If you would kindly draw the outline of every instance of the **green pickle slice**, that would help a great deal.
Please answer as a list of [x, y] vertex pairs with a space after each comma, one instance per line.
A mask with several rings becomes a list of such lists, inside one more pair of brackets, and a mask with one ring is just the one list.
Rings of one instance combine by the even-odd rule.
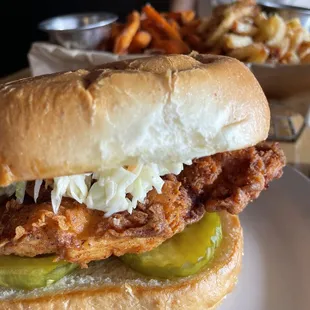
[[66, 275], [74, 270], [78, 265], [63, 261], [53, 262], [56, 256], [32, 257], [34, 258], [11, 256], [0, 256], [0, 286], [5, 287], [29, 290], [30, 289], [44, 287], [52, 284], [59, 280]]
[[148, 252], [137, 254], [126, 254], [120, 258], [122, 261], [133, 269], [145, 275], [162, 278], [185, 277], [196, 273], [204, 267], [212, 258], [216, 249], [219, 245], [222, 239], [222, 232], [220, 216], [216, 213], [206, 213], [204, 217], [197, 223], [187, 226], [184, 231], [174, 236], [163, 243], [158, 247]]

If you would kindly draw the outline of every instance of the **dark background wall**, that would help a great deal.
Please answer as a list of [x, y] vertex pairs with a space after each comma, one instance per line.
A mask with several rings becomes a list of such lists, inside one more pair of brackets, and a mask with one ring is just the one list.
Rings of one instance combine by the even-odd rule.
[[40, 40], [47, 40], [46, 34], [38, 30], [37, 26], [40, 21], [53, 16], [78, 12], [95, 11], [107, 11], [116, 13], [120, 18], [120, 20], [124, 20], [127, 14], [134, 9], [140, 10], [145, 3], [151, 3], [157, 10], [166, 11], [169, 9], [169, 1], [159, 0], [156, 1], [128, 0], [40, 0], [19, 1], [13, 0], [1, 0], [0, 18], [1, 32], [1, 59], [2, 63], [0, 67], [0, 75], [1, 77], [14, 72], [20, 69], [27, 67], [27, 54], [30, 48], [32, 42]]

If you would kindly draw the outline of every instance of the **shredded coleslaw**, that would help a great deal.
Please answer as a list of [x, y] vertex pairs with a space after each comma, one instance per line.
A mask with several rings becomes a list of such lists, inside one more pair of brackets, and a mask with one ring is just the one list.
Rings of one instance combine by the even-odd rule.
[[[71, 176], [56, 177], [51, 185], [52, 189], [51, 196], [53, 211], [57, 214], [63, 197], [68, 197], [72, 198], [78, 202], [86, 204], [88, 208], [104, 211], [106, 217], [118, 212], [125, 211], [131, 213], [136, 207], [139, 202], [143, 203], [148, 192], [154, 188], [160, 194], [164, 183], [162, 176], [169, 173], [179, 174], [183, 168], [183, 163], [162, 165], [152, 164], [147, 165], [139, 162], [136, 166], [123, 167], [105, 170], [99, 173], [75, 175]], [[25, 195], [26, 182], [19, 182], [11, 186], [4, 188], [0, 188], [0, 195], [6, 195], [11, 196], [15, 193], [16, 198], [19, 203], [22, 203]], [[34, 188], [34, 199], [36, 203], [40, 190], [43, 180], [36, 180]]]

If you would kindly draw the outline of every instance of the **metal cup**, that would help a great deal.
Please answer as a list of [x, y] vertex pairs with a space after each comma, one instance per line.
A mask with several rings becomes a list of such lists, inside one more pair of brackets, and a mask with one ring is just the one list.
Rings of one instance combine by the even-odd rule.
[[38, 25], [39, 29], [48, 33], [50, 41], [69, 49], [78, 49], [91, 50], [96, 48], [102, 40], [108, 38], [111, 30], [111, 24], [117, 20], [118, 16], [114, 14], [105, 12], [100, 12], [96, 13], [86, 13], [57, 16], [43, 21]]

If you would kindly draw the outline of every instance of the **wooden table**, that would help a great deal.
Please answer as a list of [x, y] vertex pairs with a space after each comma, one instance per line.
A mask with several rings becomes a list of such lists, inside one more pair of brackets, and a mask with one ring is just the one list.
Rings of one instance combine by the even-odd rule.
[[309, 177], [310, 177], [310, 127], [306, 127], [296, 143], [280, 143], [282, 148], [284, 151], [287, 158], [287, 162], [303, 173]]
[[[288, 164], [293, 166], [306, 175], [310, 177], [310, 127], [307, 127], [303, 132], [297, 142], [293, 143], [280, 143], [286, 155]], [[26, 68], [4, 78], [0, 78], [0, 84], [14, 80], [23, 78], [28, 77], [31, 75], [29, 68]]]

